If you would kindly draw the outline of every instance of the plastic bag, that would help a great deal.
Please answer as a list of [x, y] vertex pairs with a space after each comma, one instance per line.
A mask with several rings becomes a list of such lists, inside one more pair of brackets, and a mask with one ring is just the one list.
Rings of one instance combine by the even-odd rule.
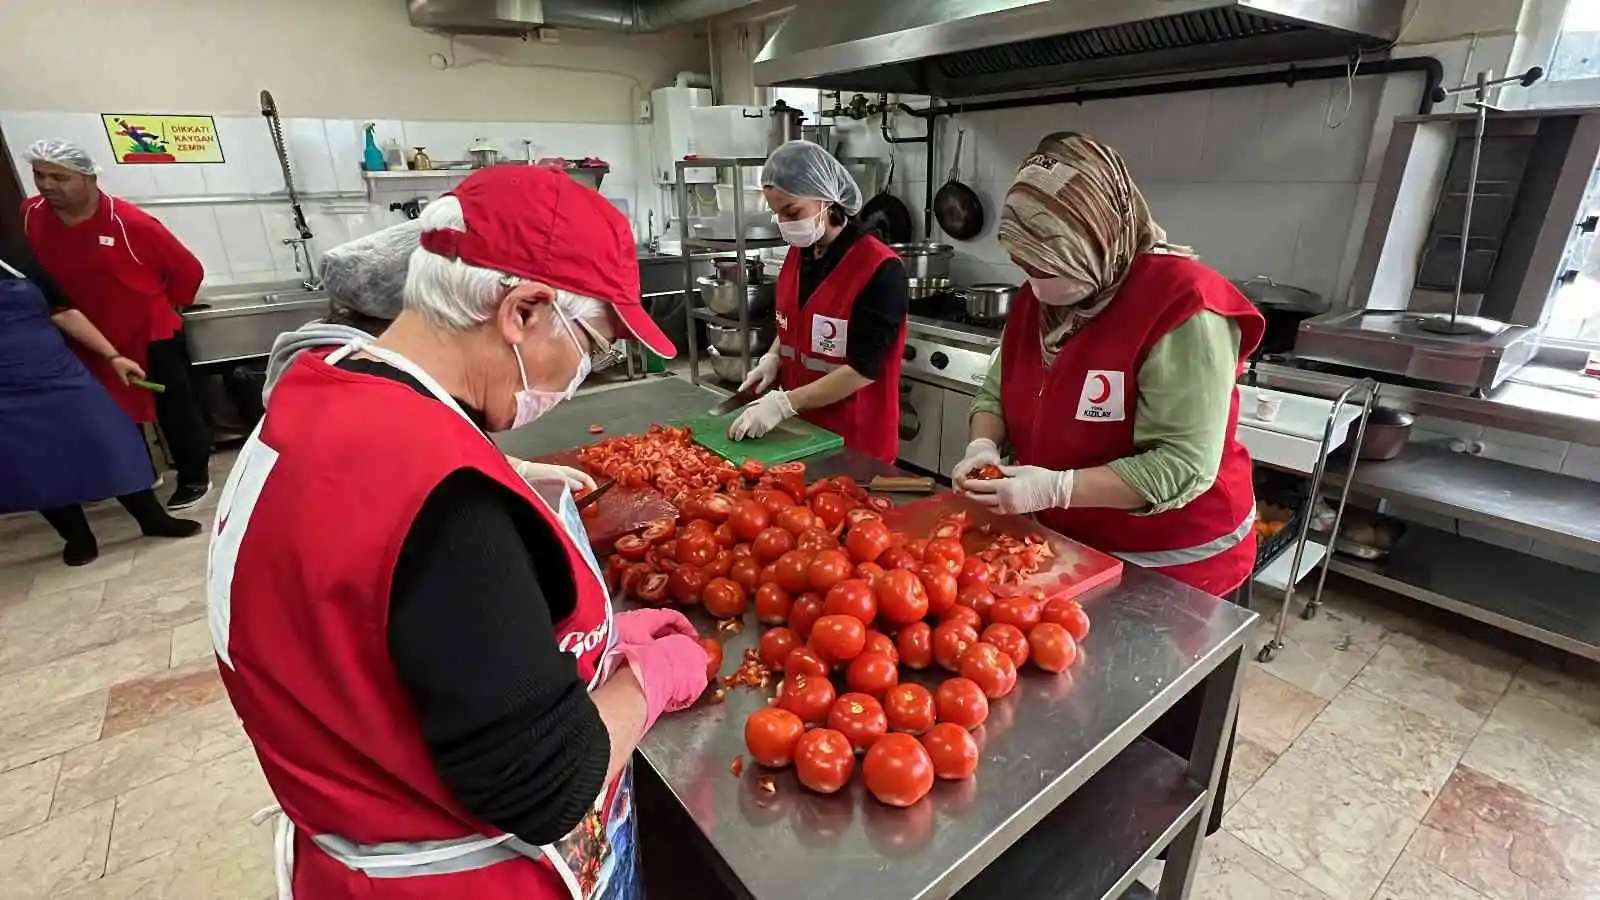
[[392, 320], [400, 313], [409, 260], [413, 251], [418, 249], [422, 227], [420, 220], [408, 220], [330, 249], [324, 256], [323, 284], [334, 307], [351, 310], [374, 318]]

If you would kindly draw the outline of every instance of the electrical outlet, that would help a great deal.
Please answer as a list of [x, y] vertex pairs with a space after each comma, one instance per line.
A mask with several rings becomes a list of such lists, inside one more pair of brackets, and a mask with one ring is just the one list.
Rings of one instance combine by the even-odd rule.
[[651, 121], [653, 114], [651, 101], [647, 99], [639, 101], [638, 110], [638, 120], [642, 123]]

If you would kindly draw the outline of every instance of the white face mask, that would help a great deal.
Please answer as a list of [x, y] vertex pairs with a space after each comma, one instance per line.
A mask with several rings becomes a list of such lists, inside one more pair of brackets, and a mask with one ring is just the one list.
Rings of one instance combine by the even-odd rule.
[[826, 227], [822, 219], [828, 209], [824, 206], [817, 215], [806, 219], [794, 221], [783, 221], [774, 216], [781, 235], [788, 244], [801, 248], [813, 246], [823, 235]]
[[1080, 302], [1090, 295], [1092, 287], [1087, 284], [1060, 277], [1046, 278], [1029, 277], [1028, 281], [1040, 303], [1050, 306], [1069, 306]]
[[589, 373], [591, 366], [590, 360], [572, 326], [558, 308], [555, 313], [567, 334], [579, 351], [579, 364], [570, 383], [564, 391], [557, 392], [533, 389], [529, 384], [519, 347], [512, 345], [523, 387], [515, 396], [516, 407], [511, 428], [517, 428], [535, 421], [560, 402], [573, 396], [579, 386]]

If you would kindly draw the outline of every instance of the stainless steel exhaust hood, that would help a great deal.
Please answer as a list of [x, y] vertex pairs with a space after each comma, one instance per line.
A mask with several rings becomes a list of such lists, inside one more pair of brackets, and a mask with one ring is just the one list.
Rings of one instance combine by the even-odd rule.
[[417, 27], [456, 34], [522, 35], [544, 26], [599, 30], [629, 33], [650, 33], [706, 19], [753, 4], [757, 0], [406, 0], [411, 23]]
[[810, 0], [797, 4], [755, 61], [754, 72], [758, 84], [962, 97], [1130, 77], [1164, 75], [1343, 56], [1357, 50], [1381, 49], [1395, 42], [1403, 23], [1406, 0], [923, 0]]

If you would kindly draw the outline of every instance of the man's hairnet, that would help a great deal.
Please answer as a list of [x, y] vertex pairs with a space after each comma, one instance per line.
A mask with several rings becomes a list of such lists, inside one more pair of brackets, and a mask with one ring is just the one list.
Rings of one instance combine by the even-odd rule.
[[837, 204], [852, 216], [858, 213], [863, 203], [860, 189], [848, 170], [823, 147], [810, 141], [794, 140], [783, 144], [770, 155], [762, 170], [762, 187], [775, 187], [797, 197], [829, 201]]
[[46, 139], [37, 141], [30, 145], [23, 158], [30, 164], [41, 163], [54, 164], [85, 175], [94, 175], [101, 171], [88, 152], [71, 141], [63, 139]]
[[332, 248], [323, 257], [323, 285], [335, 306], [378, 319], [393, 320], [402, 310], [402, 294], [412, 253], [418, 248], [423, 227], [420, 220], [408, 220]]

